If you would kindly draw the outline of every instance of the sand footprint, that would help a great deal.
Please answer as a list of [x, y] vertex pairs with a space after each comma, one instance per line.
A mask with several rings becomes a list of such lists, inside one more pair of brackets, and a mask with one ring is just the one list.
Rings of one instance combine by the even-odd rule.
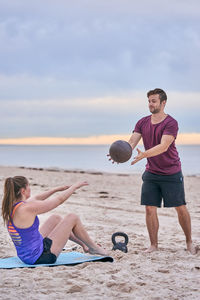
[[73, 285], [72, 285], [68, 291], [68, 293], [77, 293], [82, 291], [83, 290], [83, 286], [75, 284]]
[[110, 280], [106, 285], [108, 286], [106, 287], [113, 288], [118, 291], [125, 293], [130, 293], [133, 289], [132, 285], [128, 284], [130, 283], [123, 282], [119, 284], [120, 283], [116, 283], [116, 281], [112, 280]]

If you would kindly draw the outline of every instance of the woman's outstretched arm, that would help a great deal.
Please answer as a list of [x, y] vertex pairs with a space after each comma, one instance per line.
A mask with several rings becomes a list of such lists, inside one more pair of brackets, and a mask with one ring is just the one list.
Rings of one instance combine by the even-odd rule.
[[64, 191], [68, 189], [71, 186], [67, 185], [65, 186], [56, 187], [50, 190], [44, 192], [33, 197], [29, 197], [31, 198], [27, 199], [27, 202], [34, 200], [44, 200], [48, 198], [55, 193], [60, 191]]
[[44, 213], [50, 211], [58, 206], [68, 199], [74, 192], [77, 189], [84, 186], [88, 185], [89, 184], [85, 181], [81, 182], [78, 182], [72, 185], [67, 189], [56, 195], [54, 197], [48, 198], [44, 200], [38, 200], [34, 199], [34, 197], [29, 198], [25, 203], [28, 203], [22, 207], [24, 209], [28, 212], [26, 213], [31, 213], [32, 215], [36, 215]]

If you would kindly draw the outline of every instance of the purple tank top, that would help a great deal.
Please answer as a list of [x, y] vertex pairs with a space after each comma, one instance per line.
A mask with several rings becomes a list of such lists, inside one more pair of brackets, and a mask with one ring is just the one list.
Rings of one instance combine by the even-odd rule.
[[[176, 138], [178, 131], [178, 122], [169, 115], [162, 121], [157, 124], [152, 124], [151, 121], [151, 115], [139, 120], [136, 125], [134, 131], [142, 135], [145, 151], [159, 144], [163, 135], [171, 135]], [[161, 175], [171, 175], [181, 171], [181, 164], [177, 149], [175, 145], [175, 140], [169, 147], [167, 151], [159, 155], [153, 157], [147, 158], [146, 170], [153, 173]]]
[[[7, 227], [8, 231], [15, 246], [17, 253], [18, 256], [24, 263], [29, 264], [34, 264], [36, 261], [41, 255], [43, 251], [43, 238], [39, 231], [39, 220], [37, 216], [36, 217], [31, 227], [25, 228], [20, 228], [16, 227], [12, 221], [8, 221]], [[13, 206], [13, 212], [11, 217], [13, 218], [14, 212], [17, 206], [21, 205], [21, 204], [25, 205], [24, 202], [20, 201]]]

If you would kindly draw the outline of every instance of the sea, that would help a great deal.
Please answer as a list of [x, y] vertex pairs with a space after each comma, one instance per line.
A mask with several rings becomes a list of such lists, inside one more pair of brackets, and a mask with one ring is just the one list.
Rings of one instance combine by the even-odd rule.
[[[44, 168], [70, 170], [79, 170], [97, 172], [122, 173], [133, 174], [140, 174], [144, 171], [146, 160], [143, 160], [132, 166], [131, 165], [131, 158], [128, 162], [119, 164], [113, 163], [108, 159], [107, 155], [109, 151], [109, 145], [54, 145], [48, 146], [44, 145], [40, 146], [20, 145], [0, 145], [0, 166], [14, 166], [40, 168]], [[200, 175], [200, 145], [178, 145], [177, 147], [182, 163], [182, 168], [184, 175]], [[136, 151], [134, 149], [133, 157], [137, 155]], [[142, 146], [138, 146], [142, 151]]]

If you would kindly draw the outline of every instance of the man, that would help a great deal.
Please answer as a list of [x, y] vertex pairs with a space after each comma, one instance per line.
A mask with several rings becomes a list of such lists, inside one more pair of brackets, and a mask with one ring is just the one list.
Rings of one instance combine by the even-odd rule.
[[181, 164], [178, 153], [175, 146], [175, 141], [178, 130], [178, 125], [177, 121], [165, 113], [164, 110], [167, 99], [166, 93], [161, 89], [157, 88], [148, 92], [147, 94], [151, 115], [145, 117], [138, 121], [129, 142], [133, 149], [134, 149], [142, 137], [143, 140], [145, 151], [143, 152], [137, 149], [138, 155], [136, 156], [131, 164], [133, 165], [144, 158], [147, 158], [147, 162], [146, 169], [142, 177], [143, 181], [141, 196], [141, 204], [146, 206], [146, 223], [150, 240], [150, 246], [145, 252], [152, 252], [158, 250], [158, 235], [159, 223], [157, 213], [157, 207], [161, 207], [162, 199], [164, 203], [164, 207], [175, 207], [178, 215], [179, 222], [185, 234], [187, 249], [190, 253], [194, 254], [198, 251], [193, 245], [191, 235], [191, 222], [189, 213], [186, 207], [184, 189], [183, 176], [181, 170]]

